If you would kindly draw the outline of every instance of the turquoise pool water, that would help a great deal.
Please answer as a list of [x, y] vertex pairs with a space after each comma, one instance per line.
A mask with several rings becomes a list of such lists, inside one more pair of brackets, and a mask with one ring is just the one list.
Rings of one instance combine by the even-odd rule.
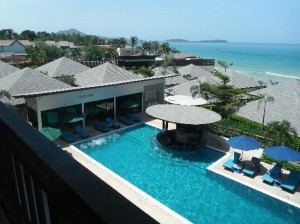
[[215, 150], [206, 147], [200, 150], [187, 152], [171, 151], [161, 148], [153, 141], [154, 137], [160, 130], [143, 124], [131, 128], [75, 144], [75, 146], [88, 155], [116, 173], [151, 196], [194, 223], [299, 223], [300, 217], [300, 209], [285, 203], [254, 190], [210, 171], [205, 168], [223, 156], [224, 154]]

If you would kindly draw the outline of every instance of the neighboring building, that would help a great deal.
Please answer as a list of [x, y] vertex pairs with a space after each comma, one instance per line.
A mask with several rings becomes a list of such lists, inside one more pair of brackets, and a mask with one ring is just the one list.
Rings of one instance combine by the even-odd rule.
[[0, 60], [0, 79], [15, 72], [19, 71], [19, 69]]
[[80, 47], [76, 46], [75, 46], [73, 42], [65, 41], [51, 41], [47, 40], [49, 41], [45, 41], [46, 44], [50, 46], [55, 46], [60, 49], [65, 50], [70, 50], [75, 49]]
[[31, 45], [29, 41], [21, 40], [0, 40], [0, 53], [23, 54], [25, 53], [25, 48]]
[[128, 71], [108, 62], [105, 63], [91, 69], [86, 70], [83, 72], [75, 75], [76, 83], [80, 86], [92, 86], [107, 83], [123, 81], [129, 81], [133, 80], [140, 79], [140, 77]]
[[50, 76], [51, 77], [58, 77], [64, 75], [74, 75], [90, 69], [90, 68], [86, 66], [72, 60], [68, 58], [64, 57], [58, 59], [41, 66], [35, 69], [37, 71], [41, 72]]
[[70, 88], [71, 86], [45, 75], [38, 72], [29, 68], [25, 68], [14, 73], [6, 76], [0, 79], [0, 90], [4, 90], [8, 91], [11, 95], [11, 99], [5, 98], [5, 97], [1, 99], [2, 102], [11, 104], [16, 105], [24, 104], [25, 102], [24, 98], [14, 98], [13, 95], [20, 94], [25, 94], [33, 92], [46, 91], [52, 91], [62, 89]]
[[138, 48], [117, 48], [117, 53], [118, 51], [119, 56], [133, 56], [142, 55], [142, 51], [143, 53], [142, 49]]
[[293, 127], [297, 130], [298, 136], [300, 135], [300, 79], [291, 79], [290, 81], [286, 81], [273, 86], [269, 86], [269, 87], [252, 92], [250, 93], [256, 95], [263, 94], [267, 94], [267, 96], [271, 96], [274, 98], [274, 102], [267, 102], [264, 109], [264, 103], [260, 103], [259, 104], [260, 100], [253, 101], [248, 103], [244, 106], [240, 108], [236, 115], [238, 115], [257, 122], [262, 124], [264, 110], [265, 108], [265, 124], [274, 121], [281, 121], [285, 119], [289, 121]]
[[258, 82], [257, 82], [252, 79], [248, 78], [248, 77], [241, 74], [232, 70], [226, 70], [226, 72], [222, 71], [223, 74], [227, 75], [230, 79], [229, 85], [232, 85], [237, 88], [244, 89], [246, 89], [248, 93], [249, 92], [259, 89], [261, 87]]

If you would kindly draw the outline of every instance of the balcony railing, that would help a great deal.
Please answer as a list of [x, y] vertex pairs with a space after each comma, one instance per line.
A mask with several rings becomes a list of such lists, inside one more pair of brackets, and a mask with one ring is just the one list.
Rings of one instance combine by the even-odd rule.
[[11, 224], [12, 223], [93, 223], [156, 223], [156, 221], [147, 214], [141, 210], [75, 160], [67, 153], [51, 142], [0, 102], [0, 202]]

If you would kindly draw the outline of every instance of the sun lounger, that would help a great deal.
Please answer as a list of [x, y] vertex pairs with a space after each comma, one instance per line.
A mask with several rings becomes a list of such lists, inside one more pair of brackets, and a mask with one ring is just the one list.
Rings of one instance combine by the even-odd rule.
[[75, 132], [82, 138], [87, 138], [91, 136], [90, 134], [89, 134], [85, 131], [84, 131], [80, 125], [76, 125], [75, 128]]
[[107, 117], [106, 120], [106, 125], [111, 128], [116, 129], [120, 128], [120, 124], [119, 124], [115, 121], [113, 120], [109, 117]]
[[252, 177], [258, 172], [259, 172], [260, 166], [260, 159], [255, 157], [252, 157], [251, 161], [251, 165], [244, 168], [242, 171], [244, 174]]
[[61, 131], [61, 135], [60, 137], [67, 142], [71, 143], [72, 142], [73, 142], [78, 139], [78, 136], [76, 135], [74, 135], [70, 133], [67, 131]]
[[281, 184], [281, 188], [286, 189], [284, 190], [294, 191], [297, 186], [299, 182], [300, 175], [299, 171], [292, 170], [289, 175], [287, 179], [283, 180]]
[[133, 123], [133, 121], [132, 120], [127, 118], [128, 117], [123, 116], [119, 116], [118, 118], [120, 122], [121, 122], [127, 125], [132, 125]]
[[142, 122], [142, 119], [139, 117], [133, 114], [129, 114], [126, 116], [134, 122]]
[[237, 152], [233, 152], [230, 158], [230, 159], [227, 160], [223, 165], [223, 167], [227, 168], [225, 169], [233, 170], [235, 165], [237, 165], [239, 163], [241, 154]]
[[269, 183], [269, 184], [273, 184], [275, 180], [279, 178], [281, 173], [281, 167], [277, 164], [275, 164], [267, 173], [262, 176], [263, 181]]
[[103, 132], [107, 132], [110, 128], [107, 126], [103, 124], [102, 124], [98, 121], [94, 121], [93, 123], [93, 127], [97, 130], [99, 130]]

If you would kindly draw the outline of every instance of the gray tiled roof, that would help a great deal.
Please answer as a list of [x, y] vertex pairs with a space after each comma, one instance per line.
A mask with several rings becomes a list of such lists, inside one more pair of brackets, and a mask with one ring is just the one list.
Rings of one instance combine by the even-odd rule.
[[180, 84], [184, 82], [189, 81], [183, 77], [183, 76], [175, 74], [171, 68], [167, 68], [165, 72], [166, 72], [164, 75], [164, 69], [161, 67], [157, 67], [153, 69], [154, 73], [155, 71], [154, 76], [173, 75], [177, 75], [176, 76], [168, 78], [165, 79], [165, 85], [168, 86], [172, 86]]
[[0, 46], [9, 46], [15, 42], [15, 40], [0, 40]]
[[75, 75], [76, 83], [80, 86], [87, 86], [100, 84], [105, 83], [112, 83], [116, 82], [140, 79], [140, 76], [134, 74], [124, 69], [112, 64], [107, 62], [91, 69], [85, 71], [79, 74]]
[[13, 73], [19, 70], [19, 69], [0, 60], [0, 78], [1, 78], [8, 75]]
[[259, 83], [239, 73], [232, 70], [226, 70], [226, 72], [223, 71], [222, 73], [230, 77], [230, 82], [228, 84], [233, 86], [237, 88], [243, 88], [258, 87], [259, 85]]
[[[29, 68], [25, 68], [12, 74], [2, 78], [0, 84], [0, 89], [8, 91], [12, 96], [20, 94], [23, 94], [43, 91], [52, 90], [64, 89], [71, 88], [71, 86], [57, 80], [46, 75], [40, 73], [36, 71]], [[2, 99], [1, 101], [15, 105], [25, 103], [23, 98], [17, 99], [12, 97], [11, 100], [6, 99]]]
[[[266, 94], [274, 98], [274, 103], [267, 102], [266, 107], [265, 120], [265, 124], [266, 124], [272, 121], [281, 121], [285, 119], [289, 121], [294, 128], [295, 128], [300, 136], [300, 80], [292, 79], [292, 80], [280, 83], [274, 86], [270, 86], [264, 89], [258, 90], [251, 93], [252, 94]], [[241, 116], [257, 122], [262, 123], [263, 115], [263, 104], [259, 105], [259, 100], [248, 103], [239, 110], [237, 114]]]
[[171, 54], [170, 54], [172, 58], [176, 59], [180, 59], [193, 58], [197, 58], [199, 57], [191, 53], [173, 53]]
[[188, 75], [186, 74], [192, 75], [190, 76], [194, 78], [207, 77], [212, 77], [213, 75], [213, 74], [204, 69], [199, 66], [197, 66], [193, 64], [188, 64], [190, 65], [184, 66], [178, 69], [179, 73], [182, 75]]
[[[165, 90], [166, 93], [173, 95], [181, 95], [192, 96], [191, 89], [194, 86], [198, 86], [200, 80], [202, 83], [215, 84], [220, 84], [220, 80], [218, 78], [211, 76], [213, 77], [203, 77], [182, 83], [173, 87], [171, 87]], [[193, 97], [199, 97], [198, 93], [197, 95]]]
[[64, 75], [74, 75], [80, 73], [89, 69], [90, 68], [86, 66], [72, 60], [68, 58], [64, 57], [63, 57], [36, 68], [37, 71], [43, 72], [47, 72], [47, 74], [51, 77], [58, 77]]

